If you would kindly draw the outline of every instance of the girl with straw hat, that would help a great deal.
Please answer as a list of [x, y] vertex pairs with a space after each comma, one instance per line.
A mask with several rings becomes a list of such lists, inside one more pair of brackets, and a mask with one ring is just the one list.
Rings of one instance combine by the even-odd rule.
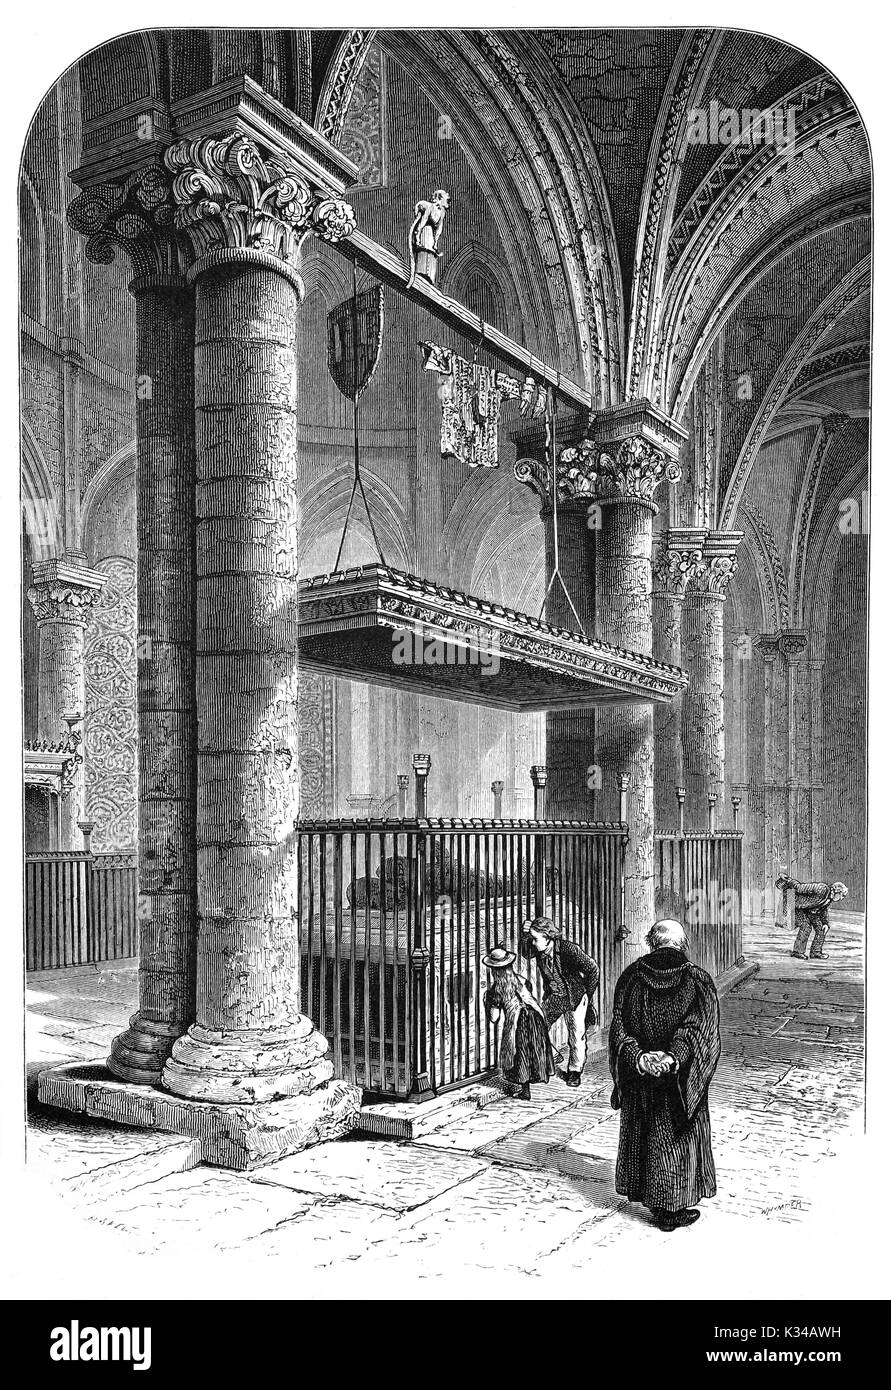
[[530, 1083], [547, 1082], [554, 1073], [555, 1068], [548, 1030], [542, 1011], [527, 982], [511, 969], [517, 956], [498, 943], [482, 960], [489, 972], [489, 985], [484, 996], [484, 1005], [490, 1022], [501, 1022], [499, 1062], [504, 1080], [517, 1090], [516, 1099], [531, 1101]]

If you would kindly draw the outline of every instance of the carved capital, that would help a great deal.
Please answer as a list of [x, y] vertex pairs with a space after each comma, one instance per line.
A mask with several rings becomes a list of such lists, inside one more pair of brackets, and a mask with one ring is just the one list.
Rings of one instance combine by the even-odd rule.
[[653, 562], [653, 580], [654, 594], [660, 592], [673, 596], [682, 597], [691, 578], [697, 573], [703, 558], [701, 549], [693, 549], [677, 550], [669, 544], [660, 549]]
[[559, 460], [565, 467], [567, 481], [578, 493], [597, 501], [643, 501], [651, 503], [656, 488], [663, 480], [675, 484], [681, 477], [679, 465], [663, 450], [641, 435], [632, 435], [608, 447], [590, 438], [562, 452]]
[[778, 633], [778, 648], [781, 655], [790, 663], [794, 662], [805, 652], [807, 645], [808, 635], [805, 631], [796, 629], [786, 629]]
[[28, 590], [28, 596], [39, 622], [53, 621], [86, 626], [107, 579], [104, 574], [76, 567], [57, 560], [50, 560], [33, 565], [33, 582]]
[[807, 648], [808, 635], [806, 631], [799, 629], [781, 629], [774, 633], [761, 635], [758, 645], [765, 660], [774, 661], [781, 655], [787, 663], [794, 664]]
[[706, 534], [702, 546], [702, 559], [691, 576], [689, 586], [690, 592], [717, 598], [726, 596], [727, 588], [737, 566], [736, 552], [742, 537], [742, 532], [731, 532], [711, 531]]
[[357, 224], [351, 206], [339, 198], [315, 194], [297, 166], [283, 154], [264, 155], [256, 142], [237, 131], [224, 137], [206, 137], [176, 142], [165, 151], [164, 162], [171, 176], [175, 227], [188, 244], [196, 261], [219, 251], [260, 252], [296, 272], [302, 240], [311, 232], [332, 243], [349, 236]]
[[136, 278], [166, 276], [181, 278], [184, 272], [182, 249], [175, 232], [171, 177], [159, 161], [132, 172], [120, 181], [97, 184], [77, 195], [67, 208], [68, 223], [87, 238], [86, 259], [99, 264], [110, 264], [120, 249], [129, 257]]
[[690, 577], [689, 586], [691, 592], [723, 598], [726, 594], [728, 584], [736, 568], [736, 557], [718, 556], [716, 557], [703, 557], [697, 565]]

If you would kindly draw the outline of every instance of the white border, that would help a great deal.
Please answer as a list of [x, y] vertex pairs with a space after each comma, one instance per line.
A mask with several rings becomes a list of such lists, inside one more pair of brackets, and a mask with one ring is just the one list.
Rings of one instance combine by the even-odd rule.
[[21, 1169], [23, 1098], [20, 804], [18, 353], [16, 294], [16, 185], [21, 150], [32, 114], [65, 67], [93, 47], [133, 27], [237, 27], [249, 16], [254, 27], [286, 27], [323, 18], [325, 27], [417, 27], [418, 17], [447, 26], [712, 27], [761, 31], [809, 52], [839, 78], [858, 105], [871, 140], [874, 162], [876, 248], [874, 366], [878, 410], [874, 418], [871, 526], [883, 543], [872, 548], [869, 904], [874, 908], [869, 949], [869, 1131], [826, 1169], [826, 1191], [820, 1221], [779, 1230], [753, 1221], [733, 1250], [690, 1239], [641, 1268], [638, 1243], [625, 1253], [619, 1244], [579, 1282], [536, 1292], [548, 1298], [674, 1297], [679, 1298], [886, 1298], [889, 1294], [887, 1169], [889, 1138], [886, 1021], [890, 931], [883, 914], [888, 881], [888, 741], [884, 730], [887, 671], [883, 617], [891, 599], [888, 493], [889, 434], [884, 367], [889, 304], [887, 295], [889, 158], [887, 46], [878, 7], [851, 0], [843, 6], [792, 0], [739, 6], [626, 2], [621, 6], [511, 4], [461, 0], [427, 10], [401, 3], [347, 4], [332, 0], [323, 9], [265, 0], [249, 11], [226, 0], [162, 3], [128, 10], [104, 1], [87, 5], [12, 6], [6, 16], [0, 236], [0, 317], [3, 375], [0, 489], [1, 649], [6, 678], [0, 689], [2, 748], [0, 811], [4, 907], [0, 938], [0, 1188], [6, 1200], [2, 1296], [9, 1298], [165, 1296], [173, 1298], [309, 1298], [389, 1296], [534, 1297], [533, 1291], [500, 1278], [476, 1283], [456, 1268], [453, 1288], [429, 1285], [369, 1290], [338, 1279], [283, 1280], [274, 1262], [248, 1269], [246, 1261], [203, 1256], [178, 1261], [123, 1255], [114, 1232], [94, 1234], [47, 1201], [44, 1190]]

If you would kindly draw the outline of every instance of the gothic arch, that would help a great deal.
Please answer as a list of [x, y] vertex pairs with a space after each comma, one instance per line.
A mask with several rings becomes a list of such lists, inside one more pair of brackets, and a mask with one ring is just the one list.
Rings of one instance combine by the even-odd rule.
[[682, 348], [683, 317], [688, 304], [678, 300], [663, 320], [664, 340], [671, 345], [663, 355], [662, 380], [656, 387], [675, 415], [682, 413], [709, 350], [732, 316], [761, 281], [784, 260], [814, 238], [848, 223], [866, 220], [869, 215], [869, 195], [863, 192], [853, 194], [843, 193], [837, 197], [812, 206], [801, 215], [774, 228], [752, 248], [750, 255], [728, 277], [714, 298], [709, 297], [710, 308], [689, 348]]
[[771, 627], [762, 629], [776, 631], [789, 626], [790, 612], [787, 577], [783, 563], [767, 520], [759, 510], [753, 506], [743, 509], [744, 546], [748, 549], [760, 593], [763, 618]]
[[491, 251], [476, 240], [467, 240], [450, 259], [444, 273], [442, 283], [443, 291], [467, 304], [467, 290], [473, 276], [477, 275], [492, 282], [503, 306], [504, 323], [496, 326], [507, 332], [514, 333], [521, 320], [515, 285], [505, 267]]
[[81, 503], [81, 530], [84, 537], [88, 534], [95, 510], [105, 493], [125, 474], [133, 474], [134, 484], [137, 464], [136, 441], [132, 440], [123, 446], [101, 464], [94, 473], [83, 495]]
[[27, 533], [30, 539], [33, 559], [48, 559], [62, 554], [64, 547], [61, 520], [54, 484], [39, 446], [27, 421], [21, 419], [22, 441], [21, 497]]
[[[345, 464], [335, 473], [327, 475], [311, 485], [301, 494], [301, 550], [305, 556], [327, 539], [331, 540], [330, 564], [333, 565], [352, 486], [352, 469]], [[363, 481], [377, 532], [387, 562], [394, 567], [412, 571], [414, 546], [403, 502], [395, 491], [370, 469], [364, 468]], [[352, 517], [366, 536], [371, 537], [358, 495], [353, 504]], [[307, 572], [301, 569], [302, 576], [309, 577]]]
[[[405, 68], [451, 122], [490, 208], [511, 265], [517, 268], [515, 290], [530, 349], [570, 371], [579, 370], [604, 405], [620, 396], [622, 320], [617, 253], [605, 190], [593, 148], [580, 119], [568, 110], [572, 103], [540, 47], [515, 33], [404, 30], [379, 33], [380, 46]], [[367, 52], [368, 34], [353, 30], [341, 43], [329, 70], [317, 123], [324, 133], [336, 129], [337, 111], [345, 111], [349, 88]], [[521, 64], [513, 53], [517, 45], [524, 50]], [[500, 156], [493, 158], [493, 142]]]
[[[45, 219], [42, 204], [30, 174], [23, 164], [20, 169], [19, 190], [21, 200], [19, 211], [19, 228], [21, 255], [30, 250], [34, 256], [28, 268], [33, 281], [31, 292], [36, 294], [36, 322], [45, 327], [47, 322], [47, 255]], [[27, 224], [27, 212], [29, 208], [33, 213], [34, 246], [30, 245], [31, 228]], [[25, 303], [25, 285], [20, 282], [20, 298], [23, 308]], [[24, 281], [24, 261], [20, 273]]]
[[[741, 145], [731, 147], [711, 169], [678, 218], [669, 241], [671, 267], [665, 287], [660, 353], [663, 360], [655, 390], [659, 399], [674, 411], [681, 407], [707, 347], [729, 315], [725, 307], [732, 297], [738, 303], [741, 285], [751, 285], [769, 269], [784, 241], [788, 247], [845, 217], [869, 214], [869, 156], [865, 133], [855, 109], [834, 80], [824, 76], [800, 87], [801, 113], [797, 118], [796, 139], [784, 147], [767, 143], [747, 158]], [[719, 283], [697, 291], [713, 260], [722, 263]], [[718, 305], [706, 321], [696, 319], [707, 304]], [[775, 112], [790, 104], [789, 95], [775, 106]]]
[[686, 112], [701, 100], [701, 95], [724, 35], [704, 29], [687, 32], [674, 62], [655, 127], [641, 199], [629, 319], [629, 338], [625, 398], [653, 397], [653, 380], [668, 240], [672, 229], [675, 202], [681, 179], [687, 135]]
[[831, 601], [834, 571], [843, 535], [839, 523], [841, 502], [855, 495], [857, 491], [867, 480], [867, 458], [862, 454], [852, 465], [830, 494], [810, 535], [805, 567], [804, 592], [810, 595], [810, 603], [804, 611], [805, 626], [812, 635], [812, 649], [815, 659], [825, 651], [829, 607]]
[[853, 268], [822, 302], [801, 329], [776, 370], [748, 432], [732, 472], [722, 504], [719, 522], [719, 529], [732, 530], [745, 487], [759, 449], [770, 424], [787, 395], [800, 369], [823, 337], [858, 298], [869, 291], [870, 261], [866, 259]]

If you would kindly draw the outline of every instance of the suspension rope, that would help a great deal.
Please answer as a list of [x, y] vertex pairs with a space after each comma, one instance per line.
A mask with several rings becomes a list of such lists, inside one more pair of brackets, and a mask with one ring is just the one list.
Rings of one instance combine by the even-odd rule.
[[359, 417], [360, 408], [358, 322], [357, 283], [357, 267], [355, 257], [352, 261], [352, 322], [353, 380], [354, 387], [353, 404], [353, 443], [354, 465], [353, 483], [340, 541], [334, 566], [334, 572], [338, 571], [349, 524], [353, 503], [357, 490], [359, 491], [380, 563], [386, 567], [387, 563], [384, 557], [366, 495], [362, 478], [360, 464]]
[[[538, 617], [540, 622], [544, 614], [548, 597], [557, 579], [574, 616], [580, 635], [588, 637], [562, 576], [559, 565], [559, 552], [557, 498], [557, 452], [555, 390], [549, 386], [546, 422], [546, 451], [548, 455], [551, 469], [552, 516], [554, 563]], [[558, 391], [560, 375], [558, 371]]]

